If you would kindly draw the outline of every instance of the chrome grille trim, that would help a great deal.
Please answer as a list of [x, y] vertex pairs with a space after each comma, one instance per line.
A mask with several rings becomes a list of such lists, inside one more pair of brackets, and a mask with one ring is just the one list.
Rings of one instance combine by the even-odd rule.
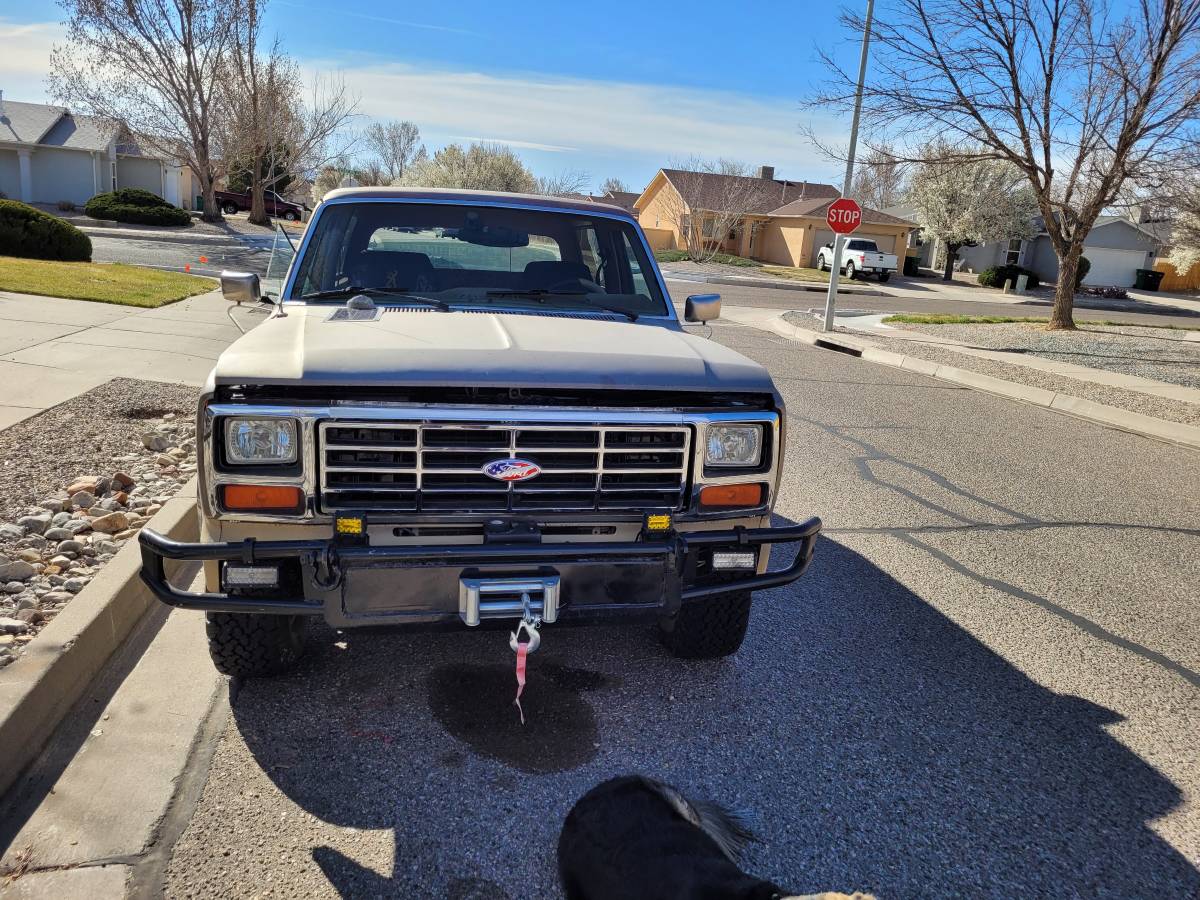
[[[689, 469], [692, 459], [692, 426], [665, 422], [661, 424], [496, 423], [492, 422], [383, 421], [334, 419], [319, 422], [319, 511], [326, 514], [346, 509], [417, 513], [433, 510], [462, 512], [581, 511], [639, 510], [649, 508], [680, 510], [688, 497]], [[525, 482], [496, 482], [481, 472], [483, 464], [508, 457], [528, 458], [541, 466], [542, 474]], [[330, 465], [330, 458], [348, 453], [387, 453], [413, 461], [390, 464], [372, 460], [364, 464], [345, 465], [344, 457]], [[415, 442], [363, 439], [374, 431], [397, 434], [415, 431]], [[330, 440], [332, 430], [353, 430], [354, 441]], [[560, 440], [539, 440], [539, 435], [563, 435]], [[628, 479], [640, 475], [642, 484]]]

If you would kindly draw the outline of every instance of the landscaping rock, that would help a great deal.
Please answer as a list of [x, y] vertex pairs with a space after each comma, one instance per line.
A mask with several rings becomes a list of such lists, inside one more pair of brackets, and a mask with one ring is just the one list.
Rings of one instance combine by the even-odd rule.
[[41, 501], [38, 506], [47, 511], [53, 513], [57, 513], [62, 511], [64, 507], [64, 502], [56, 498]]
[[73, 494], [70, 499], [71, 504], [76, 508], [88, 509], [96, 503], [96, 499], [95, 495], [88, 491], [84, 490]]
[[94, 531], [106, 533], [115, 533], [125, 530], [128, 526], [128, 516], [122, 512], [111, 512], [92, 520], [91, 526]]
[[0, 540], [10, 541], [15, 540], [20, 540], [25, 534], [25, 529], [15, 524], [5, 524], [0, 526]]
[[127, 491], [133, 487], [136, 483], [132, 476], [123, 471], [118, 471], [112, 477], [112, 482], [118, 489]]
[[28, 624], [18, 619], [9, 617], [0, 617], [0, 633], [7, 634], [22, 634], [28, 631]]
[[81, 492], [87, 491], [94, 494], [98, 488], [99, 476], [86, 476], [73, 482], [66, 490], [68, 495], [73, 496]]
[[40, 534], [49, 526], [51, 519], [49, 514], [41, 515], [28, 515], [17, 519], [16, 524], [28, 531]]
[[59, 552], [64, 553], [84, 553], [87, 549], [85, 545], [79, 541], [71, 539], [66, 539], [61, 542], [58, 547]]
[[143, 445], [148, 449], [154, 451], [163, 451], [167, 449], [172, 445], [170, 441], [165, 435], [152, 431], [143, 434], [141, 438]]
[[64, 527], [55, 527], [46, 531], [44, 536], [50, 541], [67, 541], [74, 537], [76, 532], [71, 529]]
[[41, 553], [34, 549], [31, 548], [18, 551], [15, 557], [30, 563], [36, 563], [41, 561]]
[[73, 578], [69, 578], [64, 582], [63, 587], [64, 589], [72, 594], [78, 593], [80, 591], [86, 586], [88, 580], [78, 577]]
[[14, 580], [8, 582], [3, 585], [3, 591], [8, 594], [17, 594], [22, 593], [25, 589], [25, 585], [23, 582]]
[[21, 559], [0, 562], [0, 583], [6, 583], [14, 581], [22, 582], [31, 578], [36, 574], [36, 570], [30, 562]]

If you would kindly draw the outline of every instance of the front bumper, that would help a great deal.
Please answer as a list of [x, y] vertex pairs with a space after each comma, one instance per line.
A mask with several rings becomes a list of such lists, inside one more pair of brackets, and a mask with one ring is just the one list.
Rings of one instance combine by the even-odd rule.
[[[568, 621], [674, 614], [681, 604], [699, 602], [716, 595], [778, 587], [799, 579], [811, 561], [822, 522], [814, 517], [800, 524], [771, 528], [735, 528], [621, 542], [555, 543], [496, 543], [419, 546], [374, 546], [341, 542], [335, 539], [198, 543], [177, 542], [146, 528], [141, 533], [142, 579], [161, 601], [175, 607], [213, 612], [322, 615], [334, 626], [393, 624], [450, 624], [461, 620], [451, 586], [468, 577], [499, 578], [525, 575], [562, 577], [561, 618]], [[218, 592], [188, 592], [170, 585], [164, 569], [167, 561], [230, 561], [251, 565], [270, 562], [297, 565], [307, 583], [293, 590], [258, 596]], [[799, 543], [794, 559], [786, 568], [714, 582], [701, 574], [706, 552], [715, 548], [754, 551], [775, 543]]]

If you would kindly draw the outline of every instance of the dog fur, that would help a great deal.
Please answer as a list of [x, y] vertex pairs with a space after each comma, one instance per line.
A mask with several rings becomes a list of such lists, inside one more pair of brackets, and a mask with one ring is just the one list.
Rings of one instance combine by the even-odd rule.
[[558, 843], [559, 876], [567, 900], [790, 900], [834, 900], [846, 895], [824, 894], [801, 898], [770, 882], [745, 874], [738, 865], [744, 847], [754, 838], [746, 816], [710, 802], [692, 800], [673, 787], [643, 776], [622, 776], [605, 782], [587, 792], [568, 813]]

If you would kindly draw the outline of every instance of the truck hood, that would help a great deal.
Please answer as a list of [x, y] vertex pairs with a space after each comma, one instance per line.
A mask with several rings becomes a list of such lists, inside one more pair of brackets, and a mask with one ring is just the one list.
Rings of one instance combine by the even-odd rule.
[[763, 366], [724, 346], [689, 333], [660, 325], [531, 314], [384, 309], [376, 321], [329, 321], [336, 306], [287, 306], [287, 316], [270, 318], [231, 345], [219, 358], [214, 373], [216, 384], [288, 384], [356, 386], [488, 386], [599, 389], [655, 389], [774, 393], [773, 383]]

